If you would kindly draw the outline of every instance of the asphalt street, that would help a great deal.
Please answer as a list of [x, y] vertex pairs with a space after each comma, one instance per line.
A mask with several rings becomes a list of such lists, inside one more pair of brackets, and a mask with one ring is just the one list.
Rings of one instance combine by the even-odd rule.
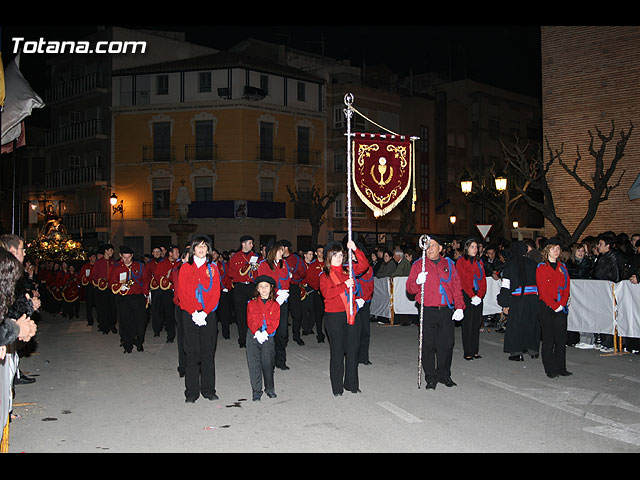
[[289, 453], [440, 452], [444, 453], [587, 452], [640, 453], [640, 356], [632, 354], [604, 355], [594, 350], [567, 349], [567, 366], [575, 375], [551, 379], [545, 376], [540, 358], [513, 363], [502, 350], [504, 335], [487, 328], [481, 334], [480, 359], [469, 361], [462, 359], [460, 327], [457, 331], [451, 378], [458, 384], [450, 389], [440, 383], [434, 391], [418, 387], [418, 327], [372, 324], [371, 365], [359, 365], [360, 393], [333, 397], [329, 381], [329, 345], [306, 335], [304, 347], [290, 341], [287, 350], [289, 371], [275, 370], [276, 398], [252, 402], [245, 351], [239, 348], [234, 324], [230, 341], [219, 336], [216, 357], [216, 386], [219, 400], [211, 401], [202, 397], [194, 404], [184, 403], [184, 380], [177, 375], [177, 343], [166, 343], [166, 334], [154, 338], [148, 327], [143, 351], [124, 355], [117, 334], [102, 335], [83, 318], [71, 320], [45, 314], [38, 328], [36, 352], [20, 359], [20, 370], [37, 378], [35, 383], [15, 386], [14, 417], [10, 424], [10, 453], [153, 453], [284, 452]]

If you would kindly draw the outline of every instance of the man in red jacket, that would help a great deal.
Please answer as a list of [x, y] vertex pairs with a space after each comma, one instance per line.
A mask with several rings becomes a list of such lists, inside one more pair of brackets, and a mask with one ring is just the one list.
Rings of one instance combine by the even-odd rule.
[[124, 353], [131, 353], [134, 344], [138, 351], [143, 351], [144, 336], [146, 327], [146, 319], [145, 310], [148, 287], [144, 279], [144, 265], [140, 262], [133, 260], [133, 250], [125, 245], [119, 248], [121, 260], [114, 263], [109, 275], [109, 294], [114, 294], [119, 314], [120, 326], [120, 331]]
[[98, 329], [104, 334], [113, 333], [117, 333], [116, 325], [117, 321], [117, 313], [114, 296], [109, 289], [109, 281], [110, 273], [114, 262], [113, 258], [114, 248], [112, 244], [105, 244], [100, 251], [102, 257], [97, 259], [91, 273], [91, 282], [95, 288], [96, 298]]
[[255, 287], [254, 277], [257, 271], [258, 265], [261, 259], [259, 254], [253, 252], [254, 241], [252, 237], [248, 235], [243, 235], [240, 239], [241, 249], [235, 253], [231, 257], [228, 264], [228, 274], [233, 286], [232, 291], [238, 331], [238, 342], [240, 348], [246, 348], [246, 306], [248, 301], [252, 298]]
[[306, 291], [307, 298], [306, 302], [309, 303], [308, 323], [303, 320], [302, 329], [302, 335], [309, 335], [313, 333], [313, 327], [315, 324], [316, 332], [316, 336], [318, 343], [323, 343], [325, 338], [323, 330], [324, 302], [320, 292], [319, 281], [319, 276], [323, 270], [324, 266], [324, 249], [322, 245], [315, 248], [315, 259], [310, 262], [307, 266], [304, 278], [302, 282]]
[[442, 383], [451, 388], [457, 384], [451, 379], [451, 366], [453, 350], [455, 339], [454, 321], [462, 320], [465, 306], [463, 298], [461, 284], [453, 261], [440, 255], [443, 248], [440, 240], [436, 238], [431, 238], [426, 252], [425, 271], [422, 271], [422, 260], [418, 259], [412, 266], [406, 285], [406, 289], [408, 293], [416, 296], [416, 301], [420, 303], [421, 286], [424, 285], [424, 297], [422, 306], [423, 314], [423, 345], [422, 364], [424, 371], [427, 389], [435, 389], [438, 382]]

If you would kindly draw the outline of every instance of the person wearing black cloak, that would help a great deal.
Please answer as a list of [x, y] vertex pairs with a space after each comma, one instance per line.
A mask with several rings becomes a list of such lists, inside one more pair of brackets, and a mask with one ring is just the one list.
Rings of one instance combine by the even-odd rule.
[[533, 358], [538, 358], [540, 341], [539, 301], [536, 283], [536, 262], [526, 256], [527, 252], [526, 244], [521, 241], [514, 241], [511, 246], [509, 256], [502, 271], [502, 282], [500, 291], [497, 297], [498, 304], [503, 307], [503, 311], [508, 317], [504, 341], [504, 352], [509, 354], [509, 360], [516, 361], [523, 361], [525, 352]]

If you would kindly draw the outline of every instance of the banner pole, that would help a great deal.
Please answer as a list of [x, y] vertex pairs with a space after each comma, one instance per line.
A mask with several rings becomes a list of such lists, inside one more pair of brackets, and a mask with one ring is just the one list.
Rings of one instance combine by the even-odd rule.
[[[346, 187], [347, 199], [348, 221], [348, 242], [352, 242], [352, 223], [351, 200], [351, 177], [352, 173], [351, 148], [351, 120], [353, 112], [351, 107], [353, 103], [354, 98], [353, 94], [349, 93], [344, 96], [344, 102], [347, 108], [344, 111], [347, 121], [347, 183]], [[353, 280], [353, 253], [351, 249], [347, 248], [348, 252], [349, 278]], [[353, 315], [353, 286], [349, 286], [349, 314]]]
[[[420, 389], [421, 385], [422, 371], [422, 355], [423, 333], [424, 301], [424, 296], [425, 282], [421, 285], [420, 308], [420, 318], [419, 322], [420, 326], [419, 337], [419, 348], [418, 371], [418, 388]], [[430, 239], [429, 235], [422, 235], [419, 240], [419, 245], [422, 250], [422, 272], [425, 272], [426, 255], [426, 251], [429, 245]]]

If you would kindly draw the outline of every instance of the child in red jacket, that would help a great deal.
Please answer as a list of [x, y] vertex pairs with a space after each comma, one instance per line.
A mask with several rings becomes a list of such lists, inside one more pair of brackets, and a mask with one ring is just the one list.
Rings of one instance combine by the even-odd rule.
[[275, 334], [280, 322], [280, 305], [275, 298], [276, 282], [271, 276], [261, 275], [256, 280], [256, 291], [253, 297], [247, 304], [247, 326], [246, 349], [249, 372], [254, 401], [260, 400], [263, 392], [262, 388], [264, 379], [264, 391], [269, 398], [276, 398], [274, 387], [275, 352]]

